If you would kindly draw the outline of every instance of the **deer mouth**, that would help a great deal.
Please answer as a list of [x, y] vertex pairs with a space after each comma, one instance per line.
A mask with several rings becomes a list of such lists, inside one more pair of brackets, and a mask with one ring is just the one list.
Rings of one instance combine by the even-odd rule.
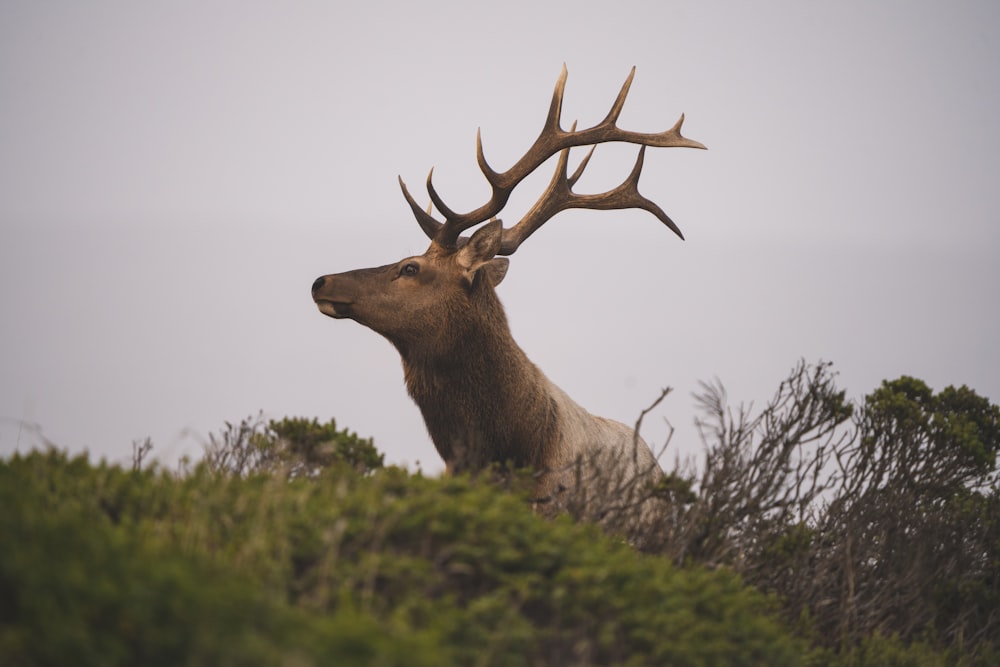
[[350, 317], [350, 302], [343, 302], [320, 299], [315, 302], [321, 313], [335, 319], [342, 319]]

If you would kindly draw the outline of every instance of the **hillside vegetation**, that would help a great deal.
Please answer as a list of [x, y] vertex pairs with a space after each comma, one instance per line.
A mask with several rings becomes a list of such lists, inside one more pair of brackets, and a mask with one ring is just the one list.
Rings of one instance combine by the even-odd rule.
[[311, 478], [288, 481], [274, 474], [222, 475], [201, 464], [182, 478], [155, 471], [133, 472], [51, 452], [18, 457], [3, 466], [0, 480], [4, 542], [0, 586], [5, 610], [0, 617], [0, 649], [7, 665], [310, 664], [405, 665], [621, 664], [638, 655], [646, 664], [795, 664], [799, 649], [771, 613], [774, 606], [728, 571], [680, 570], [566, 519], [547, 522], [535, 516], [520, 496], [465, 479], [428, 479], [391, 468], [366, 476], [337, 465]]
[[131, 469], [53, 451], [34, 451], [0, 463], [0, 665], [996, 665], [1000, 587], [1000, 510], [996, 479], [1000, 409], [965, 388], [934, 393], [911, 377], [884, 384], [858, 407], [847, 404], [824, 366], [798, 367], [760, 415], [725, 409], [721, 387], [706, 387], [706, 457], [698, 466], [676, 467], [652, 493], [662, 505], [662, 516], [639, 544], [635, 535], [603, 531], [572, 507], [552, 521], [537, 515], [524, 491], [529, 473], [431, 478], [384, 465], [371, 441], [316, 419], [231, 424], [209, 444], [204, 460], [175, 472], [141, 464], [147, 449], [138, 448]]

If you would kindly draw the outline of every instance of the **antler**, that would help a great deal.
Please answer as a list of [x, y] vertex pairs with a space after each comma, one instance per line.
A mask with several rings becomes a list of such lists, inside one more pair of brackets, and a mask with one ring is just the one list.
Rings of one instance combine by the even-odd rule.
[[[705, 149], [705, 145], [681, 136], [682, 116], [671, 129], [658, 133], [640, 133], [619, 129], [616, 124], [635, 73], [633, 67], [607, 116], [595, 126], [577, 132], [575, 122], [568, 132], [561, 129], [560, 120], [567, 70], [564, 64], [556, 84], [547, 118], [540, 134], [524, 156], [505, 172], [495, 172], [485, 160], [480, 133], [477, 131], [477, 161], [492, 190], [489, 201], [475, 210], [461, 214], [454, 212], [442, 200], [432, 183], [433, 168], [427, 177], [427, 189], [433, 204], [446, 219], [443, 224], [417, 204], [400, 177], [402, 191], [418, 222], [429, 238], [444, 247], [455, 248], [462, 244], [461, 233], [495, 216], [503, 209], [515, 187], [551, 156], [560, 153], [554, 176], [542, 196], [522, 219], [511, 228], [503, 230], [503, 238], [499, 255], [511, 255], [520, 244], [543, 224], [559, 212], [571, 208], [580, 208], [604, 210], [630, 208], [640, 208], [653, 214], [683, 239], [681, 232], [659, 206], [638, 193], [638, 182], [646, 147], [684, 147]], [[583, 172], [597, 144], [607, 142], [626, 142], [641, 145], [636, 162], [628, 178], [620, 186], [601, 194], [582, 195], [572, 192], [572, 188]], [[591, 149], [571, 176], [566, 176], [569, 148], [591, 144]]]

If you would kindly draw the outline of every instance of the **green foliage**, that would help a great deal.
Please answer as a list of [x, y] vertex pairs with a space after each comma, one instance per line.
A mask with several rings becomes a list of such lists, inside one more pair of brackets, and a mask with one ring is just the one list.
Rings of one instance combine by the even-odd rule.
[[905, 376], [883, 385], [866, 398], [859, 424], [859, 446], [849, 454], [851, 478], [829, 516], [825, 532], [851, 540], [855, 562], [848, 572], [870, 603], [852, 619], [858, 633], [865, 636], [873, 626], [911, 640], [929, 631], [943, 644], [998, 647], [1000, 595], [1000, 490], [997, 486], [998, 458], [1000, 451], [1000, 409], [966, 387], [948, 387], [936, 394], [920, 380]]
[[801, 647], [775, 620], [772, 603], [725, 570], [679, 569], [605, 537], [596, 527], [561, 519], [547, 522], [531, 512], [524, 497], [464, 478], [429, 479], [389, 467], [363, 476], [347, 466], [334, 466], [310, 478], [287, 479], [283, 474], [226, 475], [201, 464], [181, 478], [158, 470], [130, 471], [48, 451], [0, 463], [0, 663], [7, 665], [274, 665], [283, 664], [432, 665], [669, 664], [673, 665], [800, 664]]
[[286, 417], [280, 421], [270, 420], [267, 431], [261, 436], [272, 446], [284, 447], [285, 455], [289, 460], [301, 460], [303, 464], [314, 470], [326, 468], [341, 463], [349, 465], [359, 472], [367, 472], [383, 467], [385, 457], [375, 448], [371, 439], [360, 438], [357, 434], [346, 429], [338, 430], [334, 418], [324, 424], [320, 424], [317, 419], [293, 418]]
[[830, 667], [947, 667], [953, 663], [943, 654], [935, 651], [930, 647], [921, 643], [906, 644], [895, 637], [884, 637], [879, 634], [864, 639], [855, 647], [832, 659]]
[[1000, 657], [989, 649], [974, 656], [966, 654], [958, 647], [945, 651], [936, 648], [932, 642], [917, 640], [909, 642], [904, 641], [897, 636], [887, 636], [876, 633], [837, 653], [831, 651], [818, 653], [822, 657], [816, 662], [833, 667], [988, 667], [1000, 664]]
[[1000, 451], [1000, 408], [966, 387], [948, 387], [936, 395], [923, 381], [904, 376], [894, 381], [884, 381], [879, 389], [866, 397], [862, 422], [862, 459], [858, 464], [881, 463], [881, 469], [874, 471], [871, 482], [876, 485], [885, 482], [903, 484], [918, 491], [925, 497], [946, 497], [965, 487], [986, 485], [996, 479], [990, 477], [997, 469], [997, 456]]
[[346, 429], [339, 430], [334, 419], [322, 425], [317, 419], [285, 418], [280, 421], [271, 420], [265, 424], [259, 417], [243, 419], [238, 425], [226, 421], [226, 429], [218, 436], [212, 435], [206, 451], [205, 463], [214, 470], [242, 474], [267, 471], [280, 471], [289, 477], [314, 476], [327, 467], [345, 465], [362, 474], [383, 467], [384, 457], [375, 447], [371, 439], [360, 438], [357, 434]]

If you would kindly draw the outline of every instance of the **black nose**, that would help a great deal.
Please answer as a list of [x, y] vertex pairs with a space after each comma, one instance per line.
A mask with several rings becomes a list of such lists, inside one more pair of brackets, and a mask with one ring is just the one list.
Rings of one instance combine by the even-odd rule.
[[313, 282], [311, 290], [314, 295], [323, 285], [325, 281], [325, 277], [319, 277]]

